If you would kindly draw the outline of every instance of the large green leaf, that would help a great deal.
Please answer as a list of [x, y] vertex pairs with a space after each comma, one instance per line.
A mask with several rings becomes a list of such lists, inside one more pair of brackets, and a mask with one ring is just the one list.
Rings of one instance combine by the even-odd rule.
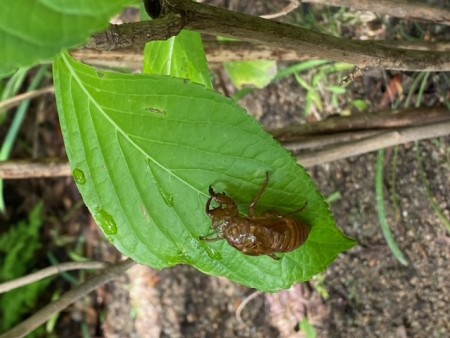
[[[343, 251], [353, 246], [354, 242], [345, 238], [336, 227], [327, 205], [306, 173], [281, 146], [233, 101], [190, 81], [158, 75], [137, 75], [102, 72], [73, 60], [64, 53], [54, 64], [54, 79], [59, 113], [67, 151], [75, 179], [86, 204], [110, 241], [124, 254], [139, 262], [159, 269], [178, 264], [190, 264], [207, 274], [223, 276], [239, 283], [265, 291], [274, 291], [287, 288], [295, 282], [304, 281], [324, 269]], [[248, 204], [259, 190], [264, 180], [266, 171], [270, 173], [269, 186], [260, 203], [261, 211], [270, 209], [286, 212], [308, 203], [306, 209], [298, 216], [312, 228], [309, 238], [298, 250], [284, 255], [278, 261], [266, 256], [255, 257], [244, 255], [224, 241], [209, 243], [199, 240], [199, 236], [209, 233], [210, 220], [205, 213], [205, 204], [208, 198], [208, 187], [211, 183], [217, 191], [224, 191], [236, 200], [243, 212], [247, 212]]]
[[0, 74], [9, 72], [20, 66], [32, 65], [51, 58], [65, 48], [74, 47], [83, 43], [91, 33], [98, 31], [106, 27], [110, 18], [117, 13], [127, 4], [136, 2], [136, 0], [48, 0], [3, 0], [1, 4], [0, 17]]
[[204, 85], [209, 88], [212, 88], [206, 57], [204, 51], [200, 33], [183, 30], [177, 35], [165, 41], [154, 41], [147, 43], [144, 52], [144, 63], [143, 72], [149, 74], [170, 75], [176, 77], [188, 79], [194, 82]]

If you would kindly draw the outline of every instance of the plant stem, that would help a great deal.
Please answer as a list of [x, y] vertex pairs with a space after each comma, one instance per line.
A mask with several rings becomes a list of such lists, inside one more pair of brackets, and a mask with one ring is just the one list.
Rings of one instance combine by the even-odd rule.
[[384, 158], [384, 154], [386, 150], [382, 149], [378, 151], [377, 159], [376, 178], [376, 203], [378, 216], [382, 232], [385, 239], [391, 251], [396, 259], [403, 265], [407, 266], [408, 262], [396, 243], [387, 221], [384, 206], [383, 184]]

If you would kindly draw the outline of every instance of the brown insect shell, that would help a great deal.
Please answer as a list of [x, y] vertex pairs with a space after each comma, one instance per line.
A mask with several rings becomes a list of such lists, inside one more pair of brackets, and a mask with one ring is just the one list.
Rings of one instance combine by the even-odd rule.
[[245, 254], [254, 256], [263, 255], [268, 255], [275, 259], [274, 254], [294, 251], [304, 243], [308, 237], [309, 233], [309, 228], [303, 223], [289, 216], [283, 216], [270, 212], [263, 216], [249, 219], [243, 217], [238, 221], [224, 228], [224, 238], [234, 247]]
[[207, 209], [208, 216], [212, 219], [212, 227], [217, 233], [217, 237], [226, 240], [233, 247], [245, 254], [255, 256], [264, 255], [268, 255], [275, 259], [279, 259], [273, 254], [280, 253], [290, 252], [296, 249], [304, 243], [308, 237], [309, 233], [309, 227], [304, 223], [299, 221], [288, 215], [282, 215], [273, 211], [267, 212], [263, 215], [250, 218], [241, 216], [235, 202], [230, 198], [222, 194], [215, 193], [211, 190], [211, 196], [219, 205], [217, 208]]
[[[220, 206], [208, 211], [208, 215], [212, 220], [212, 228], [216, 231], [219, 238], [224, 238], [225, 230], [231, 226], [237, 219], [241, 218], [238, 208], [235, 202], [230, 198], [224, 195], [215, 194], [215, 196], [221, 200], [217, 202], [221, 205]], [[222, 208], [222, 204], [228, 207], [229, 208]]]

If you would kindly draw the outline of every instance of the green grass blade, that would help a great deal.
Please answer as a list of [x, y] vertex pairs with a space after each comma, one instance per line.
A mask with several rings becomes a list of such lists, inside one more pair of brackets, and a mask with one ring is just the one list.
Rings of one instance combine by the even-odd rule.
[[[31, 100], [24, 100], [20, 105], [17, 110], [17, 112], [2, 144], [0, 151], [0, 162], [8, 159], [12, 148], [14, 144], [21, 126], [25, 118]], [[32, 81], [27, 90], [28, 91], [36, 90], [39, 86], [46, 73], [48, 66], [41, 66]], [[3, 180], [0, 180], [0, 212], [5, 212], [5, 206], [3, 194]]]
[[378, 152], [377, 157], [376, 180], [376, 199], [377, 211], [380, 224], [382, 232], [389, 247], [395, 258], [403, 265], [407, 266], [408, 263], [405, 257], [397, 245], [395, 241], [387, 220], [384, 207], [383, 184], [383, 170], [384, 156], [385, 150], [383, 149]]
[[417, 97], [416, 103], [416, 107], [420, 107], [421, 104], [423, 99], [423, 95], [428, 83], [428, 79], [431, 73], [430, 72], [426, 72], [422, 80], [420, 85], [419, 90]]
[[275, 77], [273, 81], [278, 81], [294, 74], [309, 70], [315, 68], [324, 64], [328, 63], [330, 61], [324, 60], [312, 60], [308, 61], [302, 62], [279, 71]]
[[415, 92], [415, 91], [423, 79], [425, 75], [425, 73], [420, 73], [416, 75], [414, 80], [409, 89], [407, 97], [405, 100], [404, 105], [405, 108], [408, 108], [411, 104], [412, 97]]
[[395, 211], [395, 219], [398, 220], [400, 219], [400, 198], [398, 195], [396, 187], [397, 182], [398, 160], [398, 146], [394, 146], [394, 153], [392, 162], [390, 182], [391, 190], [391, 194], [390, 199]]
[[21, 67], [10, 77], [0, 98], [1, 102], [15, 95], [19, 90], [22, 85], [26, 75], [29, 69], [28, 67]]
[[[29, 68], [25, 67], [21, 67], [15, 72], [11, 76], [8, 80], [1, 93], [0, 97], [0, 101], [4, 101], [16, 95], [20, 89], [22, 85], [27, 73]], [[7, 115], [5, 114], [6, 110], [0, 110], [0, 125], [5, 121]]]

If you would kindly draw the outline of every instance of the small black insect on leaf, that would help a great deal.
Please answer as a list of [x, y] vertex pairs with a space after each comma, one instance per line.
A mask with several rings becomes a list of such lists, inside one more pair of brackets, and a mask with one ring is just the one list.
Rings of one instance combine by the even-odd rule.
[[160, 16], [161, 12], [161, 4], [162, 0], [143, 0], [145, 9], [147, 13], [152, 19], [156, 19]]

